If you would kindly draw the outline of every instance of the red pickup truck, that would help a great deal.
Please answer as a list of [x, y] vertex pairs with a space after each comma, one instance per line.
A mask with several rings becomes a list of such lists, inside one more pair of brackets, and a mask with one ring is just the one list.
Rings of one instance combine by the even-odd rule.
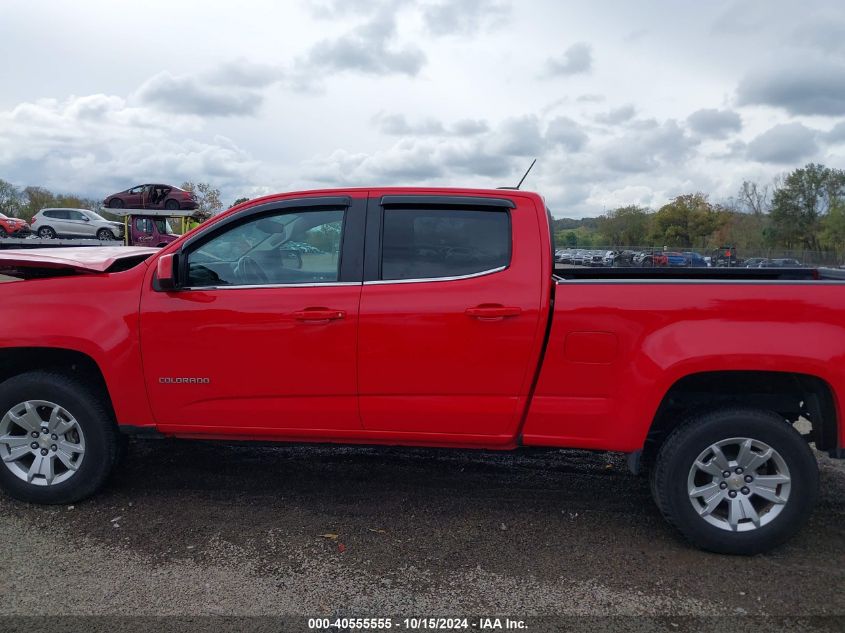
[[648, 473], [659, 510], [695, 545], [722, 553], [754, 553], [773, 547], [794, 533], [810, 514], [817, 495], [818, 467], [808, 444], [841, 458], [845, 429], [841, 421], [845, 384], [845, 290], [841, 281], [821, 279], [817, 271], [776, 269], [554, 269], [548, 210], [540, 196], [519, 190], [393, 189], [304, 191], [253, 200], [217, 217], [160, 250], [129, 247], [0, 252], [0, 332], [0, 484], [12, 497], [40, 503], [69, 503], [97, 492], [117, 461], [126, 434], [191, 438], [323, 442], [501, 449], [560, 447], [627, 452], [634, 473]]

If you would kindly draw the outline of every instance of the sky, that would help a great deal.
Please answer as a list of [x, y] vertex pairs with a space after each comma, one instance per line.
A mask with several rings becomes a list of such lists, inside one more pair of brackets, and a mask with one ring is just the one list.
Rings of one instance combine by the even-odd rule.
[[840, 0], [577, 1], [547, 0], [348, 0], [207, 2], [203, 1], [3, 0], [0, 39], [0, 177], [21, 186], [42, 185], [54, 191], [98, 198], [143, 182], [206, 181], [221, 189], [224, 202], [282, 191], [351, 186], [435, 185], [477, 187], [514, 186], [535, 157], [539, 161], [522, 187], [543, 193], [555, 217], [589, 217], [628, 203], [656, 208], [678, 194], [704, 191], [716, 202], [729, 200], [746, 179], [763, 184], [810, 161], [845, 169], [845, 7]]

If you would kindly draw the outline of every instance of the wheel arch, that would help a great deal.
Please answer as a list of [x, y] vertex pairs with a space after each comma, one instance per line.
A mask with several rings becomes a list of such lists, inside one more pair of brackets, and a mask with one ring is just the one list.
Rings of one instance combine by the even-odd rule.
[[833, 389], [827, 381], [817, 376], [793, 372], [761, 370], [700, 371], [686, 375], [676, 380], [665, 393], [652, 420], [640, 456], [632, 466], [635, 471], [649, 468], [663, 442], [678, 425], [695, 413], [724, 406], [749, 406], [774, 412], [791, 424], [804, 417], [810, 424], [810, 430], [801, 433], [819, 449], [834, 453], [839, 447], [839, 415]]
[[97, 362], [91, 356], [77, 350], [52, 347], [16, 347], [0, 349], [0, 383], [15, 376], [34, 370], [58, 370], [77, 376], [88, 383], [103, 399], [114, 419], [115, 412], [104, 375]]

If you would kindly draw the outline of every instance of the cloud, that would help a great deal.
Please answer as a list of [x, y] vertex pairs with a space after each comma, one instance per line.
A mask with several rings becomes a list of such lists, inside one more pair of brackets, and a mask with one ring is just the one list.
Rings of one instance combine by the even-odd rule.
[[312, 46], [305, 58], [297, 64], [298, 75], [304, 83], [312, 81], [313, 74], [351, 71], [370, 75], [383, 76], [395, 74], [412, 77], [417, 75], [426, 61], [426, 56], [418, 47], [410, 45], [401, 46], [391, 45], [396, 35], [396, 17], [390, 10], [382, 10], [365, 23], [336, 38], [323, 40]]
[[434, 35], [440, 36], [447, 35], [471, 35], [483, 30], [502, 24], [504, 20], [510, 13], [510, 5], [492, 0], [463, 0], [459, 2], [439, 2], [422, 7], [422, 17], [427, 30]]
[[249, 88], [259, 88], [268, 86], [283, 79], [285, 74], [281, 67], [268, 64], [256, 63], [240, 58], [223, 64], [204, 75], [204, 80], [216, 86], [231, 86]]
[[394, 136], [474, 136], [489, 131], [489, 126], [486, 121], [473, 119], [461, 119], [448, 126], [439, 120], [429, 117], [411, 124], [403, 114], [390, 114], [380, 113], [373, 117], [373, 121], [383, 134]]
[[569, 76], [584, 73], [588, 73], [592, 70], [593, 59], [591, 46], [584, 42], [579, 42], [572, 45], [560, 56], [553, 58], [549, 58], [546, 62], [546, 70], [548, 75], [553, 76]]
[[155, 75], [143, 83], [132, 97], [141, 104], [158, 108], [164, 111], [179, 114], [193, 114], [203, 116], [242, 116], [255, 114], [264, 99], [260, 94], [250, 90], [236, 89], [229, 87], [218, 87], [189, 76], [174, 76], [166, 70]]
[[545, 142], [540, 129], [539, 119], [534, 115], [526, 115], [520, 117], [508, 118], [502, 122], [492, 139], [492, 144], [495, 151], [507, 156], [536, 156], [543, 151]]
[[833, 128], [823, 135], [823, 138], [826, 143], [835, 144], [845, 143], [845, 121], [839, 121]]
[[594, 115], [594, 120], [602, 124], [615, 125], [628, 121], [634, 117], [636, 113], [635, 107], [631, 104], [627, 104], [611, 110]]
[[701, 109], [694, 112], [687, 117], [687, 122], [690, 128], [700, 135], [713, 138], [724, 139], [733, 133], [738, 132], [742, 129], [742, 121], [739, 114], [730, 110], [706, 109]]
[[750, 73], [741, 81], [737, 89], [737, 100], [740, 105], [765, 105], [781, 108], [794, 115], [830, 115], [835, 116], [845, 114], [845, 64], [839, 63], [807, 61], [804, 65], [792, 63], [785, 67], [773, 66]]
[[545, 136], [547, 141], [551, 144], [561, 146], [571, 151], [580, 151], [588, 141], [588, 137], [579, 124], [570, 118], [563, 116], [559, 116], [549, 122]]
[[48, 99], [21, 103], [10, 110], [0, 111], [0, 167], [5, 177], [22, 184], [37, 184], [65, 191], [96, 197], [124, 188], [138, 181], [163, 179], [178, 184], [184, 180], [206, 180], [224, 188], [249, 182], [261, 168], [259, 164], [229, 139], [221, 136], [202, 138], [202, 122], [197, 116], [167, 113], [146, 105], [134, 105], [115, 95], [94, 94], [62, 100]]
[[669, 167], [676, 168], [685, 162], [698, 142], [687, 135], [675, 120], [668, 120], [663, 123], [646, 129], [635, 130], [622, 136], [618, 136], [605, 145], [599, 153], [604, 164], [612, 171], [627, 173], [642, 173], [655, 170], [660, 167]]
[[759, 162], [789, 165], [797, 163], [814, 155], [818, 150], [816, 139], [816, 132], [800, 123], [789, 123], [777, 125], [762, 133], [749, 142], [746, 150], [748, 158]]

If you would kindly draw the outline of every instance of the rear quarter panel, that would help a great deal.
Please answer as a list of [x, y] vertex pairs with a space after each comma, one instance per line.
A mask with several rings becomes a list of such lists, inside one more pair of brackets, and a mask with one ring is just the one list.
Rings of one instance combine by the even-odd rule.
[[[668, 389], [682, 377], [699, 372], [737, 370], [763, 370], [804, 373], [821, 378], [833, 388], [838, 412], [842, 412], [845, 389], [845, 285], [834, 282], [703, 283], [563, 281], [556, 285], [553, 321], [544, 361], [523, 430], [524, 444], [630, 451], [641, 449], [657, 409]], [[843, 424], [839, 424], [840, 444], [843, 440]]]

